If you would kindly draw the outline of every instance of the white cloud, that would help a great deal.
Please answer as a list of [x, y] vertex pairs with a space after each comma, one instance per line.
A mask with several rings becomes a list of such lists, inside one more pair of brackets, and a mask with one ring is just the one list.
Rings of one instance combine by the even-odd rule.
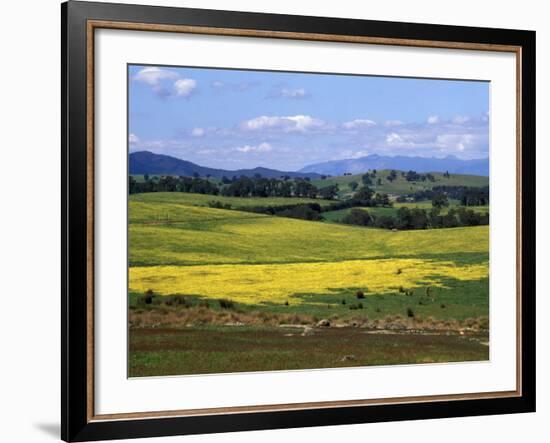
[[[455, 155], [460, 158], [483, 158], [488, 156], [489, 135], [488, 126], [481, 115], [473, 116], [463, 124], [453, 124], [450, 119], [441, 119], [438, 123], [418, 122], [403, 123], [399, 125], [387, 125], [383, 122], [375, 125], [363, 123], [364, 129], [345, 129], [342, 124], [323, 121], [310, 115], [260, 116], [226, 128], [202, 126], [191, 127], [181, 132], [176, 138], [164, 140], [145, 140], [140, 132], [136, 130], [132, 137], [139, 135], [139, 142], [130, 144], [130, 150], [145, 149], [201, 163], [208, 157], [208, 166], [215, 164], [221, 166], [235, 159], [239, 167], [274, 166], [284, 170], [330, 159], [355, 158], [366, 156], [370, 154], [433, 157]], [[366, 119], [359, 118], [353, 121]]]
[[243, 153], [256, 152], [267, 152], [272, 150], [271, 144], [264, 142], [257, 145], [247, 145], [240, 147], [234, 148], [238, 151]]
[[354, 159], [355, 159], [367, 156], [370, 153], [367, 151], [355, 151], [348, 157]]
[[438, 136], [436, 141], [438, 145], [447, 151], [452, 151], [454, 150], [460, 152], [468, 151], [469, 150], [484, 142], [485, 138], [479, 135], [468, 133], [463, 134], [443, 134]]
[[139, 143], [140, 140], [139, 137], [132, 133], [130, 133], [128, 139], [129, 143], [133, 144], [134, 143]]
[[452, 119], [452, 123], [461, 125], [469, 121], [471, 119], [469, 118], [470, 117], [457, 115]]
[[399, 126], [403, 124], [403, 122], [399, 120], [388, 120], [384, 122], [385, 127], [386, 126]]
[[281, 90], [277, 91], [270, 96], [277, 98], [302, 99], [305, 98], [309, 96], [308, 92], [303, 88], [290, 89], [286, 88], [282, 88]]
[[297, 115], [293, 116], [262, 116], [241, 122], [240, 128], [246, 131], [257, 131], [264, 130], [277, 131], [286, 133], [295, 132], [305, 132], [321, 128], [325, 126], [325, 123], [321, 120], [305, 115]]
[[377, 124], [373, 121], [368, 119], [354, 119], [356, 120], [349, 121], [342, 124], [342, 126], [346, 129], [356, 129], [375, 126]]
[[227, 83], [219, 80], [215, 80], [210, 83], [211, 87], [220, 92], [224, 91], [239, 92], [247, 91], [248, 90], [259, 85], [260, 83], [256, 81], [246, 81], [235, 83]]
[[179, 74], [173, 71], [156, 67], [146, 67], [137, 72], [133, 77], [133, 80], [144, 83], [151, 87], [156, 94], [162, 97], [168, 97], [172, 96], [179, 97], [188, 97], [198, 85], [195, 79], [181, 78]]
[[386, 143], [390, 144], [398, 144], [403, 142], [403, 138], [398, 134], [394, 132], [389, 134], [386, 137]]
[[218, 152], [217, 150], [213, 149], [200, 149], [202, 150], [198, 150], [197, 153], [199, 155], [208, 155], [217, 154]]
[[439, 116], [435, 115], [434, 115], [427, 117], [427, 123], [430, 124], [436, 124], [440, 122]]
[[193, 91], [196, 87], [197, 83], [194, 79], [182, 78], [184, 79], [179, 79], [174, 82], [174, 88], [176, 96], [181, 97], [188, 97]]
[[163, 69], [156, 67], [147, 67], [142, 69], [134, 75], [133, 79], [147, 84], [151, 86], [158, 86], [161, 80], [170, 79], [174, 79], [178, 78], [178, 74], [175, 72]]

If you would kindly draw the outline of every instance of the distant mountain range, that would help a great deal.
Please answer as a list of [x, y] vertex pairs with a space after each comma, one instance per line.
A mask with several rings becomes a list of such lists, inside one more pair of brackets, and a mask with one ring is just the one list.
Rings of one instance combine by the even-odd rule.
[[287, 176], [293, 178], [303, 178], [308, 177], [312, 179], [320, 178], [320, 175], [313, 172], [291, 172], [259, 167], [251, 169], [228, 170], [212, 168], [201, 166], [191, 162], [165, 155], [157, 154], [147, 151], [133, 152], [129, 156], [129, 173], [139, 175], [145, 174], [156, 175], [164, 175], [193, 176], [195, 173], [202, 177], [209, 176], [220, 179], [224, 176], [230, 178], [234, 176], [241, 176], [252, 177], [256, 174], [260, 174], [263, 178], [279, 178], [282, 176]]
[[404, 171], [413, 170], [417, 172], [443, 172], [448, 171], [449, 173], [489, 176], [489, 158], [481, 159], [463, 160], [451, 155], [443, 158], [410, 157], [404, 156], [382, 156], [374, 154], [359, 158], [330, 161], [309, 165], [298, 171], [303, 173], [314, 172], [320, 174], [337, 176], [346, 173], [350, 173], [355, 174], [364, 172], [370, 169], [392, 169]]
[[296, 172], [284, 171], [261, 167], [250, 169], [229, 170], [204, 167], [188, 161], [165, 155], [157, 154], [147, 151], [142, 151], [129, 154], [129, 174], [167, 175], [190, 176], [197, 174], [202, 177], [209, 176], [216, 178], [239, 176], [253, 177], [256, 173], [266, 178], [279, 178], [284, 175], [293, 178], [319, 178], [323, 175], [337, 176], [346, 173], [356, 174], [365, 172], [370, 169], [392, 169], [404, 171], [413, 170], [417, 172], [444, 172], [485, 176], [489, 176], [489, 159], [462, 160], [454, 156], [448, 156], [444, 158], [435, 158], [396, 156], [381, 156], [375, 154], [355, 159], [349, 159], [330, 161], [309, 165]]

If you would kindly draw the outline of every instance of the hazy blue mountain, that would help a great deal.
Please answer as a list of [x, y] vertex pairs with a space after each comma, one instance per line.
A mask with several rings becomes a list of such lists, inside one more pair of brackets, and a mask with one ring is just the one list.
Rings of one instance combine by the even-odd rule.
[[433, 158], [398, 156], [393, 157], [374, 154], [359, 158], [330, 161], [309, 165], [301, 169], [300, 172], [315, 172], [319, 174], [332, 175], [334, 176], [349, 173], [355, 174], [364, 172], [370, 169], [392, 169], [405, 171], [412, 170], [419, 172], [443, 172], [447, 171], [451, 173], [489, 176], [489, 158], [481, 159], [463, 160], [451, 155], [443, 158]]
[[279, 178], [286, 175], [292, 178], [300, 177], [319, 178], [319, 174], [307, 172], [291, 172], [259, 167], [252, 169], [226, 170], [206, 167], [170, 156], [157, 154], [147, 151], [140, 151], [129, 154], [129, 173], [138, 175], [142, 174], [159, 175], [193, 176], [196, 172], [200, 177], [210, 176], [216, 178], [239, 176], [253, 177], [255, 174], [259, 174], [263, 177], [268, 178]]

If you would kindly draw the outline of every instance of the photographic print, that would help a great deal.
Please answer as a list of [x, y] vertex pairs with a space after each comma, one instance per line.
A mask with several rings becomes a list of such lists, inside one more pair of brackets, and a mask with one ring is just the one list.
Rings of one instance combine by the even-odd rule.
[[128, 265], [129, 377], [157, 376], [479, 361], [489, 360], [489, 81], [392, 77], [331, 73], [285, 72], [128, 64]]

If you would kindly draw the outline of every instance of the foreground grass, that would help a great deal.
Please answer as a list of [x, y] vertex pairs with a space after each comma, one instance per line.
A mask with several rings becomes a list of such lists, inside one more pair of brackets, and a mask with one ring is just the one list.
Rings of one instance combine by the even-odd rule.
[[[361, 323], [368, 321], [385, 320], [390, 316], [399, 316], [403, 319], [410, 318], [421, 323], [426, 319], [443, 322], [454, 321], [464, 322], [474, 318], [488, 318], [488, 278], [479, 280], [461, 281], [449, 279], [443, 281], [443, 287], [405, 288], [406, 293], [398, 291], [384, 294], [367, 294], [361, 299], [357, 299], [358, 288], [342, 288], [326, 294], [310, 293], [297, 294], [281, 303], [270, 301], [254, 304], [234, 302], [231, 309], [224, 309], [220, 304], [220, 299], [201, 296], [175, 296], [175, 300], [166, 296], [155, 296], [152, 305], [143, 304], [143, 293], [130, 292], [130, 309], [131, 321], [142, 325], [155, 324], [173, 327], [184, 327], [192, 324], [238, 322], [250, 324], [273, 324], [290, 323], [313, 324], [320, 319], [327, 318], [337, 322], [352, 320]], [[417, 323], [416, 328], [430, 328], [432, 324], [422, 325]]]
[[387, 333], [381, 334], [357, 328], [332, 328], [316, 330], [313, 334], [305, 334], [296, 328], [266, 328], [223, 326], [207, 326], [182, 329], [134, 329], [130, 336], [129, 377], [240, 372], [326, 368], [464, 361], [482, 361], [488, 359], [487, 335], [483, 333], [462, 335], [454, 334]]

